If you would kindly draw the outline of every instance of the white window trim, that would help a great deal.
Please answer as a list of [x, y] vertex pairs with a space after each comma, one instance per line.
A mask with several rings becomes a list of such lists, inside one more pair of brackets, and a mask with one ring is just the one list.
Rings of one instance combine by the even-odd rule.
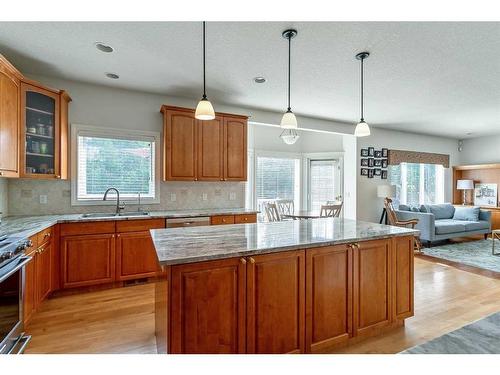
[[[124, 133], [124, 129], [78, 124], [71, 124], [71, 206], [93, 206], [116, 205], [116, 201], [110, 200], [104, 201], [101, 199], [95, 199], [77, 200], [77, 187], [78, 183], [77, 178], [78, 174], [77, 151], [77, 136], [87, 133], [96, 136], [110, 137], [119, 139], [144, 138], [153, 138], [155, 154], [154, 156], [155, 166], [155, 198], [141, 198], [141, 204], [160, 204], [160, 182], [161, 178], [160, 159], [161, 136], [159, 132], [132, 130], [127, 129]], [[137, 204], [138, 202], [136, 197], [120, 197], [120, 201]]]

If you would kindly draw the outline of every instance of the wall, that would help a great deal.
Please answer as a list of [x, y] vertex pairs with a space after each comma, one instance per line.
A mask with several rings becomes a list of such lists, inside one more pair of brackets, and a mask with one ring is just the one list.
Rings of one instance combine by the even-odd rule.
[[8, 215], [8, 180], [5, 178], [0, 178], [0, 219], [2, 216], [4, 217]]
[[371, 127], [372, 132], [371, 136], [358, 139], [357, 150], [357, 207], [358, 205], [357, 215], [358, 219], [367, 221], [378, 222], [383, 206], [383, 200], [377, 197], [377, 186], [383, 184], [387, 184], [387, 180], [381, 180], [379, 176], [372, 179], [360, 175], [359, 155], [362, 148], [366, 148], [372, 145], [376, 149], [384, 148], [439, 153], [450, 155], [450, 168], [445, 169], [445, 201], [450, 203], [452, 194], [452, 171], [451, 166], [459, 164], [459, 157], [457, 140], [448, 138], [415, 134], [379, 129]]
[[460, 154], [460, 164], [464, 165], [473, 164], [500, 163], [500, 154], [499, 150], [500, 140], [500, 135], [492, 135], [494, 136], [482, 137], [463, 140], [463, 150]]

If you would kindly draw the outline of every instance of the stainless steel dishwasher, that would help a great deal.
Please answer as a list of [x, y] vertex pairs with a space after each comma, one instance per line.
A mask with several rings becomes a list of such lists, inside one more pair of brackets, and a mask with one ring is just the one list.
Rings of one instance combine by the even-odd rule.
[[189, 218], [183, 218], [167, 219], [166, 222], [166, 227], [168, 228], [183, 227], [206, 226], [210, 225], [210, 217], [195, 217], [191, 218], [187, 217]]

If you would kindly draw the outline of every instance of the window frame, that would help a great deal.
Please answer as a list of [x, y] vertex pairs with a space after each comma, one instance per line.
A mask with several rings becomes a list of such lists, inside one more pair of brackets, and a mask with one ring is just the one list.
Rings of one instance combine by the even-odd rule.
[[[123, 129], [79, 124], [71, 124], [71, 206], [93, 206], [116, 205], [116, 201], [112, 200], [103, 201], [102, 199], [78, 199], [78, 136], [82, 135], [117, 139], [132, 140], [147, 140], [154, 143], [154, 178], [155, 194], [154, 198], [141, 197], [141, 204], [160, 204], [160, 185], [161, 175], [160, 158], [161, 136], [160, 132], [136, 130]], [[127, 203], [138, 204], [138, 197], [130, 197], [120, 196], [120, 201]]]

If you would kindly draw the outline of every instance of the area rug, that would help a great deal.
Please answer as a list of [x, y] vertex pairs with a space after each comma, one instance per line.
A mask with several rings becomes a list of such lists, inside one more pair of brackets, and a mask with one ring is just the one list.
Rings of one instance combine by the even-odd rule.
[[500, 354], [500, 311], [487, 317], [470, 324], [420, 345], [414, 347], [401, 352], [401, 354]]
[[[492, 239], [488, 239], [486, 240], [473, 241], [467, 242], [455, 243], [423, 249], [423, 254], [437, 258], [440, 258], [454, 262], [463, 264], [500, 273], [500, 256], [496, 256], [492, 255]], [[495, 247], [495, 252], [500, 252], [500, 241], [496, 240]]]

